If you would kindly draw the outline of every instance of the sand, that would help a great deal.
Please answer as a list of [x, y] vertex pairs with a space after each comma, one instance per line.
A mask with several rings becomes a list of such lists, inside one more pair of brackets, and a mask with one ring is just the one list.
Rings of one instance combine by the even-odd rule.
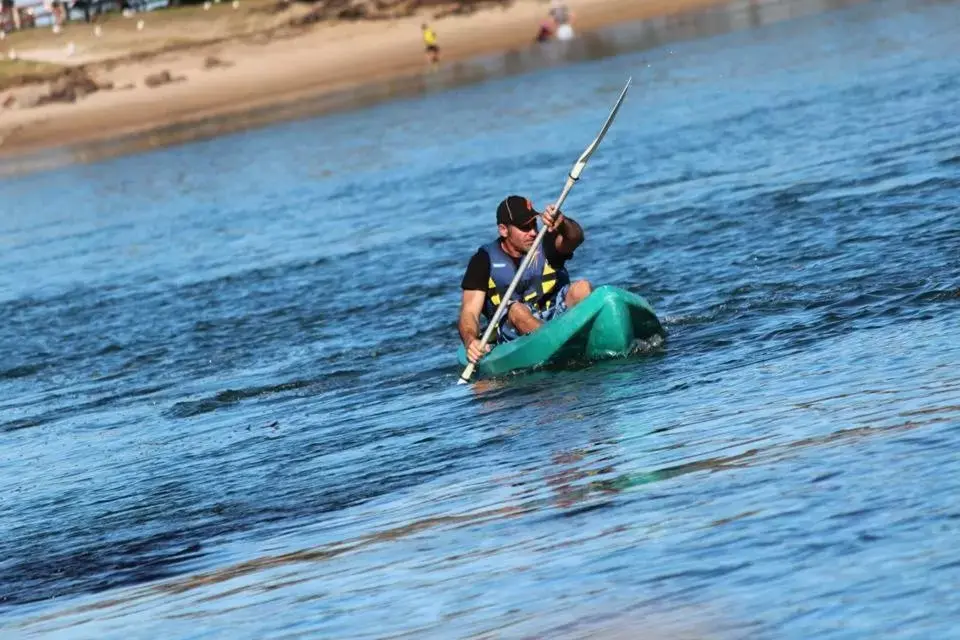
[[[534, 35], [549, 6], [546, 0], [517, 0], [507, 7], [484, 9], [470, 15], [434, 19], [429, 12], [387, 21], [327, 22], [296, 29], [275, 29], [306, 8], [299, 4], [275, 16], [245, 18], [227, 4], [217, 6], [217, 12], [233, 12], [232, 22], [196, 8], [179, 14], [143, 13], [126, 21], [117, 19], [103, 25], [103, 37], [94, 39], [90, 24], [68, 25], [52, 44], [51, 37], [39, 38], [34, 46], [19, 44], [18, 56], [62, 64], [83, 64], [93, 78], [114, 83], [115, 89], [95, 92], [70, 102], [0, 109], [0, 156], [5, 159], [52, 148], [113, 139], [214, 117], [238, 114], [398, 76], [430, 72], [423, 50], [419, 24], [427, 20], [439, 35], [443, 65], [483, 55], [536, 46]], [[725, 0], [568, 0], [578, 35], [616, 23], [659, 17], [720, 4]], [[145, 76], [166, 70], [179, 81], [154, 87], [145, 86]], [[0, 104], [17, 97], [41, 90], [38, 85], [0, 91]], [[226, 65], [207, 68], [204, 62], [212, 55]], [[17, 45], [17, 34], [0, 43], [0, 49]], [[68, 56], [63, 42], [75, 42], [72, 55]], [[138, 32], [134, 24], [143, 18], [145, 28]], [[193, 43], [182, 36], [189, 32]]]

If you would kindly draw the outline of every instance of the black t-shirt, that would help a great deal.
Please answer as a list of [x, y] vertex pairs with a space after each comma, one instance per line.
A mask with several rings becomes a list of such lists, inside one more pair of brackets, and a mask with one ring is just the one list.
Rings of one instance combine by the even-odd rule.
[[[490, 277], [491, 267], [489, 254], [484, 250], [478, 250], [469, 262], [461, 284], [462, 290], [476, 290], [487, 291]], [[568, 259], [572, 258], [572, 254], [566, 255], [559, 253], [556, 248], [556, 232], [547, 232], [544, 236], [542, 244], [547, 261], [556, 271], [562, 268]], [[522, 258], [513, 258], [514, 266], [519, 268]]]

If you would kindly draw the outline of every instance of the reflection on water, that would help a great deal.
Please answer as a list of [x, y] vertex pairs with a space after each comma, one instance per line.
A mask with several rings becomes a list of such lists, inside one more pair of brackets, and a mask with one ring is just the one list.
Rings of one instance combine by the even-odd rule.
[[[787, 463], [793, 458], [809, 455], [824, 456], [828, 448], [860, 447], [871, 439], [892, 437], [937, 425], [956, 424], [960, 414], [960, 404], [931, 405], [894, 416], [880, 413], [877, 424], [842, 428], [824, 435], [776, 443], [741, 441], [734, 446], [742, 451], [643, 472], [621, 472], [617, 466], [619, 441], [614, 429], [605, 434], [602, 427], [582, 446], [554, 451], [543, 478], [522, 473], [495, 479], [512, 496], [504, 506], [424, 518], [336, 543], [259, 557], [206, 572], [199, 572], [77, 607], [40, 616], [26, 622], [29, 628], [48, 631], [68, 630], [85, 616], [112, 617], [134, 611], [150, 599], [167, 599], [197, 592], [189, 597], [196, 606], [268, 592], [286, 590], [322, 577], [324, 570], [310, 567], [349, 554], [360, 554], [374, 546], [394, 544], [436, 530], [468, 529], [541, 513], [564, 517], [575, 517], [614, 506], [619, 495], [690, 474], [726, 472]], [[897, 390], [870, 390], [817, 397], [794, 404], [790, 411], [809, 411], [825, 404], [843, 402], [861, 408], [865, 399], [859, 394], [898, 396]], [[615, 633], [630, 613], [630, 608], [593, 619], [587, 609], [571, 628], [562, 625], [553, 630], [560, 634], [577, 631], [598, 621], [616, 622], [612, 630], [601, 624], [598, 633]], [[567, 406], [539, 406], [544, 412], [541, 427], [548, 427], [560, 421], [583, 419], [574, 412], [584, 405], [567, 397]], [[558, 551], [591, 541], [604, 546], [606, 537], [620, 535], [632, 527], [616, 525], [585, 537], [544, 547]], [[960, 378], [938, 381], [927, 402], [960, 398]], [[708, 527], [720, 527], [764, 514], [763, 508], [749, 509], [703, 524]], [[700, 628], [698, 637], [726, 638], [718, 620], [710, 620], [710, 628]], [[487, 552], [466, 547], [455, 559], [465, 563], [480, 560]], [[813, 482], [822, 483], [843, 472], [839, 469], [816, 478]], [[664, 620], [663, 629], [672, 633], [685, 632]], [[184, 616], [202, 619], [209, 615], [198, 611]], [[704, 615], [692, 618], [697, 624], [708, 621]], [[734, 625], [743, 633], [745, 620]], [[658, 611], [652, 610], [644, 615], [657, 617]], [[888, 398], [888, 405], [903, 404]], [[734, 624], [728, 617], [722, 624]]]

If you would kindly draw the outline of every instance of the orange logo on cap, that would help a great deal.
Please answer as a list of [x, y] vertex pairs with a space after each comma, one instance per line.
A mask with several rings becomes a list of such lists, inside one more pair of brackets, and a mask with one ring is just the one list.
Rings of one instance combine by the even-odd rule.
[[528, 211], [533, 209], [533, 207], [532, 203], [530, 199], [526, 199], [526, 203]]

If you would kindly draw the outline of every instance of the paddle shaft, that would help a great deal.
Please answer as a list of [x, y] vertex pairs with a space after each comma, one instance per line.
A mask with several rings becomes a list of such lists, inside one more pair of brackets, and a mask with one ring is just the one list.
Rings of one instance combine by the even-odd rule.
[[[535, 256], [548, 229], [544, 224], [540, 229], [531, 249], [527, 251], [496, 311], [487, 326], [481, 338], [481, 344], [487, 345], [492, 334], [496, 329], [522, 276]], [[615, 105], [598, 135], [578, 159], [570, 173], [560, 196], [556, 202], [556, 210], [560, 210], [567, 196], [579, 178], [587, 162], [602, 140], [613, 121], [629, 88], [632, 79], [628, 79]], [[469, 361], [457, 383], [464, 384], [468, 383], [475, 369], [475, 363]]]

